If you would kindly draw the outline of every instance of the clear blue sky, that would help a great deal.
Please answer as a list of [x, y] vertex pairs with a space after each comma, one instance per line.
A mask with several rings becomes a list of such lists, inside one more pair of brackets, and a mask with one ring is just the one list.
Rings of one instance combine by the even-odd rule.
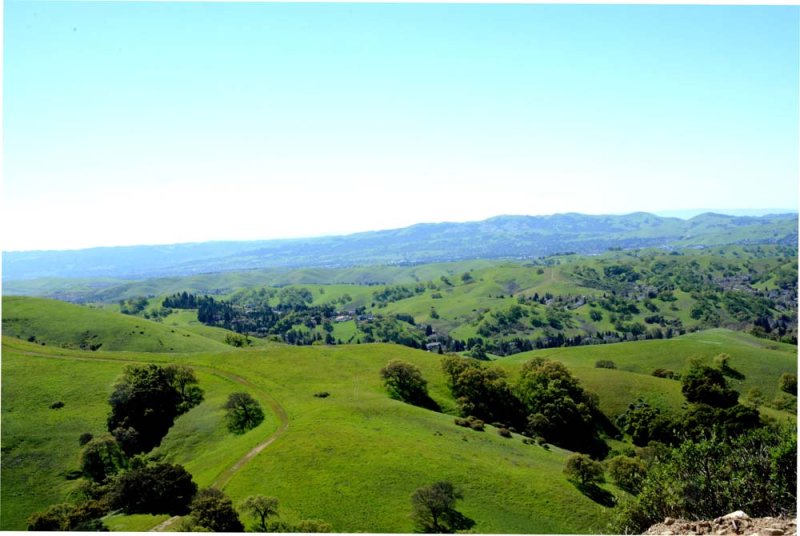
[[307, 236], [403, 226], [423, 221], [466, 221], [502, 214], [609, 213], [713, 208], [798, 208], [798, 84], [800, 7], [517, 5], [20, 2], [5, 2], [3, 250]]

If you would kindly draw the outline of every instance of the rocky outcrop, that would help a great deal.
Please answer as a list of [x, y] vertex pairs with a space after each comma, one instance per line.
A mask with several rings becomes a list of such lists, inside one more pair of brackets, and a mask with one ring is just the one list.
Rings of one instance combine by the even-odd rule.
[[754, 536], [797, 536], [797, 519], [767, 517], [761, 518], [751, 518], [742, 511], [737, 511], [710, 521], [690, 521], [679, 519], [667, 518], [661, 523], [652, 526], [643, 534], [650, 535], [714, 535], [731, 536], [735, 535]]

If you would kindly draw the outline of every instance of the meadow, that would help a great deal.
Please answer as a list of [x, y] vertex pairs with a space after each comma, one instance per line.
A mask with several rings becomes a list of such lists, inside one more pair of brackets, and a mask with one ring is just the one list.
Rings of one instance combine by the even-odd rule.
[[[279, 497], [281, 518], [291, 522], [309, 518], [327, 521], [336, 531], [411, 532], [409, 497], [415, 489], [443, 478], [452, 481], [465, 493], [458, 510], [476, 521], [476, 531], [492, 533], [603, 533], [613, 512], [579, 492], [562, 473], [568, 450], [523, 444], [519, 435], [504, 439], [490, 426], [481, 433], [453, 425], [455, 402], [448, 391], [437, 354], [389, 344], [293, 347], [275, 343], [253, 348], [183, 353], [82, 351], [3, 337], [2, 529], [24, 529], [29, 514], [74, 496], [80, 448], [77, 439], [81, 433], [103, 434], [108, 405], [106, 400], [123, 367], [132, 362], [179, 363], [193, 367], [206, 394], [204, 402], [179, 418], [154, 454], [186, 467], [200, 486], [218, 485], [238, 503], [255, 493]], [[768, 392], [783, 372], [796, 371], [794, 347], [719, 329], [666, 340], [544, 350], [512, 356], [492, 363], [508, 370], [512, 377], [524, 361], [538, 355], [563, 361], [588, 389], [599, 393], [601, 409], [612, 418], [639, 397], [667, 410], [681, 407], [680, 383], [650, 375], [653, 366], [684, 370], [690, 357], [708, 361], [722, 351], [732, 355], [731, 365], [746, 375], [741, 388], [756, 384]], [[418, 365], [443, 413], [418, 408], [389, 398], [377, 372], [392, 358]], [[239, 437], [225, 429], [222, 405], [228, 392], [246, 389], [270, 410], [263, 425]], [[164, 516], [111, 516], [106, 521], [114, 530], [146, 530], [164, 521]], [[232, 471], [237, 462], [254, 447], [270, 439], [274, 440], [260, 453]], [[612, 359], [617, 370], [594, 368], [597, 359]], [[603, 487], [621, 498], [627, 494], [609, 483]], [[775, 412], [783, 421], [791, 422], [789, 413]], [[124, 323], [130, 320], [123, 315], [106, 312]], [[54, 401], [64, 401], [62, 409], [49, 409]], [[313, 396], [322, 391], [330, 393], [326, 399]], [[285, 429], [278, 412], [285, 412]]]

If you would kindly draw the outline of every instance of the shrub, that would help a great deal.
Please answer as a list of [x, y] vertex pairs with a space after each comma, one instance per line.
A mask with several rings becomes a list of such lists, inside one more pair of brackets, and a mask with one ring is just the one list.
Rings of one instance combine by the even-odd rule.
[[66, 405], [61, 401], [55, 401], [57, 402], [53, 402], [49, 407], [51, 409], [59, 409], [64, 407]]
[[86, 433], [81, 434], [78, 441], [80, 446], [83, 446], [93, 439], [93, 434], [88, 432], [84, 432]]
[[789, 394], [797, 396], [797, 374], [785, 373], [780, 376], [778, 385], [781, 390]]
[[656, 368], [652, 373], [653, 376], [663, 378], [679, 380], [680, 378], [680, 374], [668, 369], [664, 368]]
[[617, 486], [634, 494], [638, 494], [641, 490], [644, 479], [646, 476], [646, 468], [641, 459], [633, 457], [619, 455], [612, 458], [606, 462], [609, 474], [612, 480]]
[[613, 528], [616, 533], [641, 533], [649, 526], [669, 516], [690, 519], [712, 518], [722, 512], [728, 512], [740, 509], [755, 517], [796, 515], [797, 439], [795, 430], [773, 430], [762, 428], [732, 439], [718, 436], [697, 441], [687, 440], [678, 447], [656, 457], [649, 469], [637, 498], [623, 506]]
[[29, 531], [108, 531], [100, 519], [110, 511], [106, 506], [97, 501], [88, 501], [80, 504], [71, 504], [65, 503], [53, 505], [43, 512], [36, 513], [29, 517], [27, 521]]
[[616, 369], [616, 365], [614, 361], [608, 360], [599, 360], [595, 362], [595, 367], [597, 368]]
[[469, 427], [473, 430], [478, 431], [484, 431], [485, 426], [484, 421], [483, 421], [479, 419], [474, 419], [469, 423]]
[[225, 336], [224, 342], [229, 345], [239, 348], [251, 345], [250, 339], [247, 336], [236, 333], [230, 333]]
[[332, 528], [330, 524], [321, 520], [311, 519], [302, 520], [292, 527], [292, 532], [307, 533], [328, 533], [332, 532]]
[[330, 393], [326, 391], [324, 391], [322, 392], [313, 393], [315, 394], [312, 396], [319, 398], [326, 398], [330, 396]]
[[497, 431], [500, 436], [507, 438], [511, 438], [512, 436], [511, 432], [506, 428], [499, 428]]

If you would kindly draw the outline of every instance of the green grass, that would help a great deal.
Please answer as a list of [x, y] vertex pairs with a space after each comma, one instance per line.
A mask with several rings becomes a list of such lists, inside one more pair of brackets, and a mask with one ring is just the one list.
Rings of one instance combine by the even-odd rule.
[[[496, 362], [513, 371], [534, 355], [561, 361], [574, 370], [577, 376], [592, 390], [601, 394], [601, 408], [612, 416], [627, 405], [632, 392], [641, 393], [644, 398], [663, 405], [665, 409], [680, 407], [680, 382], [652, 377], [652, 371], [658, 368], [666, 368], [678, 372], [685, 372], [689, 367], [689, 360], [694, 357], [706, 364], [713, 364], [713, 358], [721, 353], [730, 354], [730, 366], [745, 375], [745, 380], [730, 382], [743, 396], [751, 387], [759, 387], [768, 400], [779, 394], [778, 379], [785, 372], [797, 373], [797, 349], [794, 345], [783, 344], [724, 329], [712, 329], [671, 339], [655, 340], [541, 350], [513, 355]], [[595, 362], [602, 359], [614, 361], [618, 370], [596, 369]]]
[[[184, 464], [201, 487], [213, 482], [238, 459], [277, 430], [278, 420], [269, 410], [264, 424], [240, 437], [226, 432], [221, 405], [232, 390], [245, 390], [261, 400], [265, 410], [274, 399], [288, 413], [289, 427], [222, 485], [237, 505], [250, 494], [278, 496], [282, 520], [323, 519], [342, 532], [411, 532], [410, 497], [415, 489], [442, 479], [450, 480], [465, 493], [458, 510], [477, 521], [476, 530], [485, 533], [586, 533], [606, 531], [611, 512], [575, 490], [562, 473], [568, 451], [524, 445], [519, 437], [501, 438], [491, 426], [481, 433], [454, 426], [452, 415], [424, 410], [388, 398], [378, 372], [392, 358], [416, 363], [428, 381], [430, 394], [447, 412], [454, 413], [455, 403], [447, 390], [438, 355], [389, 344], [295, 347], [275, 344], [256, 348], [183, 354], [115, 352], [87, 352], [36, 345], [5, 337], [3, 341], [3, 420], [2, 529], [23, 529], [27, 515], [68, 498], [76, 483], [63, 477], [78, 465], [78, 435], [85, 431], [101, 434], [108, 409], [106, 400], [114, 380], [127, 361], [180, 362], [194, 367], [207, 396], [204, 402], [179, 419], [157, 451], [168, 461]], [[776, 392], [779, 374], [797, 369], [795, 348], [724, 330], [711, 330], [674, 339], [544, 350], [502, 358], [491, 365], [508, 368], [512, 379], [524, 361], [538, 355], [563, 360], [588, 389], [599, 393], [601, 410], [613, 417], [639, 396], [665, 409], [678, 409], [682, 401], [679, 382], [651, 377], [652, 368], [663, 367], [683, 371], [690, 356], [709, 362], [720, 351], [732, 355], [731, 365], [748, 377], [737, 389], [757, 384], [769, 398]], [[117, 530], [146, 530], [162, 519], [124, 516], [110, 519], [108, 524]], [[616, 370], [594, 368], [597, 359], [611, 359], [618, 365]], [[55, 399], [66, 402], [62, 410], [47, 409]], [[320, 390], [331, 393], [327, 399], [312, 396]]]
[[178, 352], [225, 351], [231, 348], [220, 341], [180, 327], [173, 327], [141, 318], [59, 301], [37, 298], [3, 296], [3, 334], [27, 340], [33, 336], [38, 344], [69, 348], [79, 348], [83, 345], [100, 345], [99, 349], [110, 351], [152, 352]]
[[[108, 411], [107, 400], [114, 381], [121, 373], [124, 363], [105, 362], [94, 360], [68, 360], [30, 357], [4, 346], [2, 358], [2, 499], [0, 503], [0, 527], [4, 530], [25, 530], [25, 521], [29, 515], [55, 503], [64, 502], [74, 491], [80, 480], [66, 480], [66, 474], [79, 468], [79, 436], [86, 431], [98, 436], [105, 431], [105, 421]], [[50, 404], [61, 400], [65, 406], [60, 409], [49, 409]], [[36, 351], [36, 347], [30, 345], [30, 349]]]
[[[426, 411], [389, 399], [382, 386], [377, 371], [392, 357], [417, 362], [430, 382], [432, 395], [451, 408], [436, 355], [392, 345], [359, 345], [336, 347], [279, 347], [215, 354], [193, 354], [180, 357], [181, 362], [196, 367], [207, 401], [180, 418], [159, 449], [168, 460], [186, 464], [201, 486], [213, 481], [220, 469], [274, 430], [274, 418], [242, 437], [225, 433], [219, 407], [229, 391], [240, 388], [220, 378], [219, 374], [236, 374], [249, 382], [254, 396], [265, 390], [284, 406], [290, 417], [289, 430], [231, 479], [225, 489], [237, 503], [254, 492], [276, 496], [281, 500], [284, 519], [322, 518], [341, 531], [411, 531], [409, 496], [416, 488], [445, 477], [454, 481], [466, 494], [461, 511], [477, 520], [481, 532], [589, 532], [603, 530], [604, 520], [596, 515], [601, 508], [582, 495], [560, 474], [567, 452], [523, 445], [519, 437], [504, 440], [489, 427], [483, 434], [455, 427], [451, 416]], [[83, 431], [102, 432], [111, 385], [128, 359], [167, 362], [177, 359], [166, 354], [90, 353], [42, 347], [4, 337], [3, 445], [11, 445], [10, 455], [4, 455], [2, 488], [3, 502], [2, 528], [21, 529], [28, 514], [66, 499], [77, 482], [64, 480], [63, 473], [76, 467], [79, 450], [76, 437]], [[49, 434], [47, 405], [56, 397], [67, 403], [62, 412], [75, 407], [74, 422], [57, 434]], [[144, 529], [147, 519], [114, 519], [112, 527]], [[41, 450], [35, 458], [22, 438], [38, 437]], [[312, 394], [326, 389], [332, 395], [320, 400]], [[81, 382], [65, 380], [64, 371]], [[17, 418], [23, 413], [33, 418]]]
[[162, 522], [170, 518], [170, 516], [165, 514], [161, 515], [151, 515], [145, 514], [127, 515], [113, 514], [103, 518], [104, 524], [108, 527], [110, 531], [117, 532], [145, 532]]

